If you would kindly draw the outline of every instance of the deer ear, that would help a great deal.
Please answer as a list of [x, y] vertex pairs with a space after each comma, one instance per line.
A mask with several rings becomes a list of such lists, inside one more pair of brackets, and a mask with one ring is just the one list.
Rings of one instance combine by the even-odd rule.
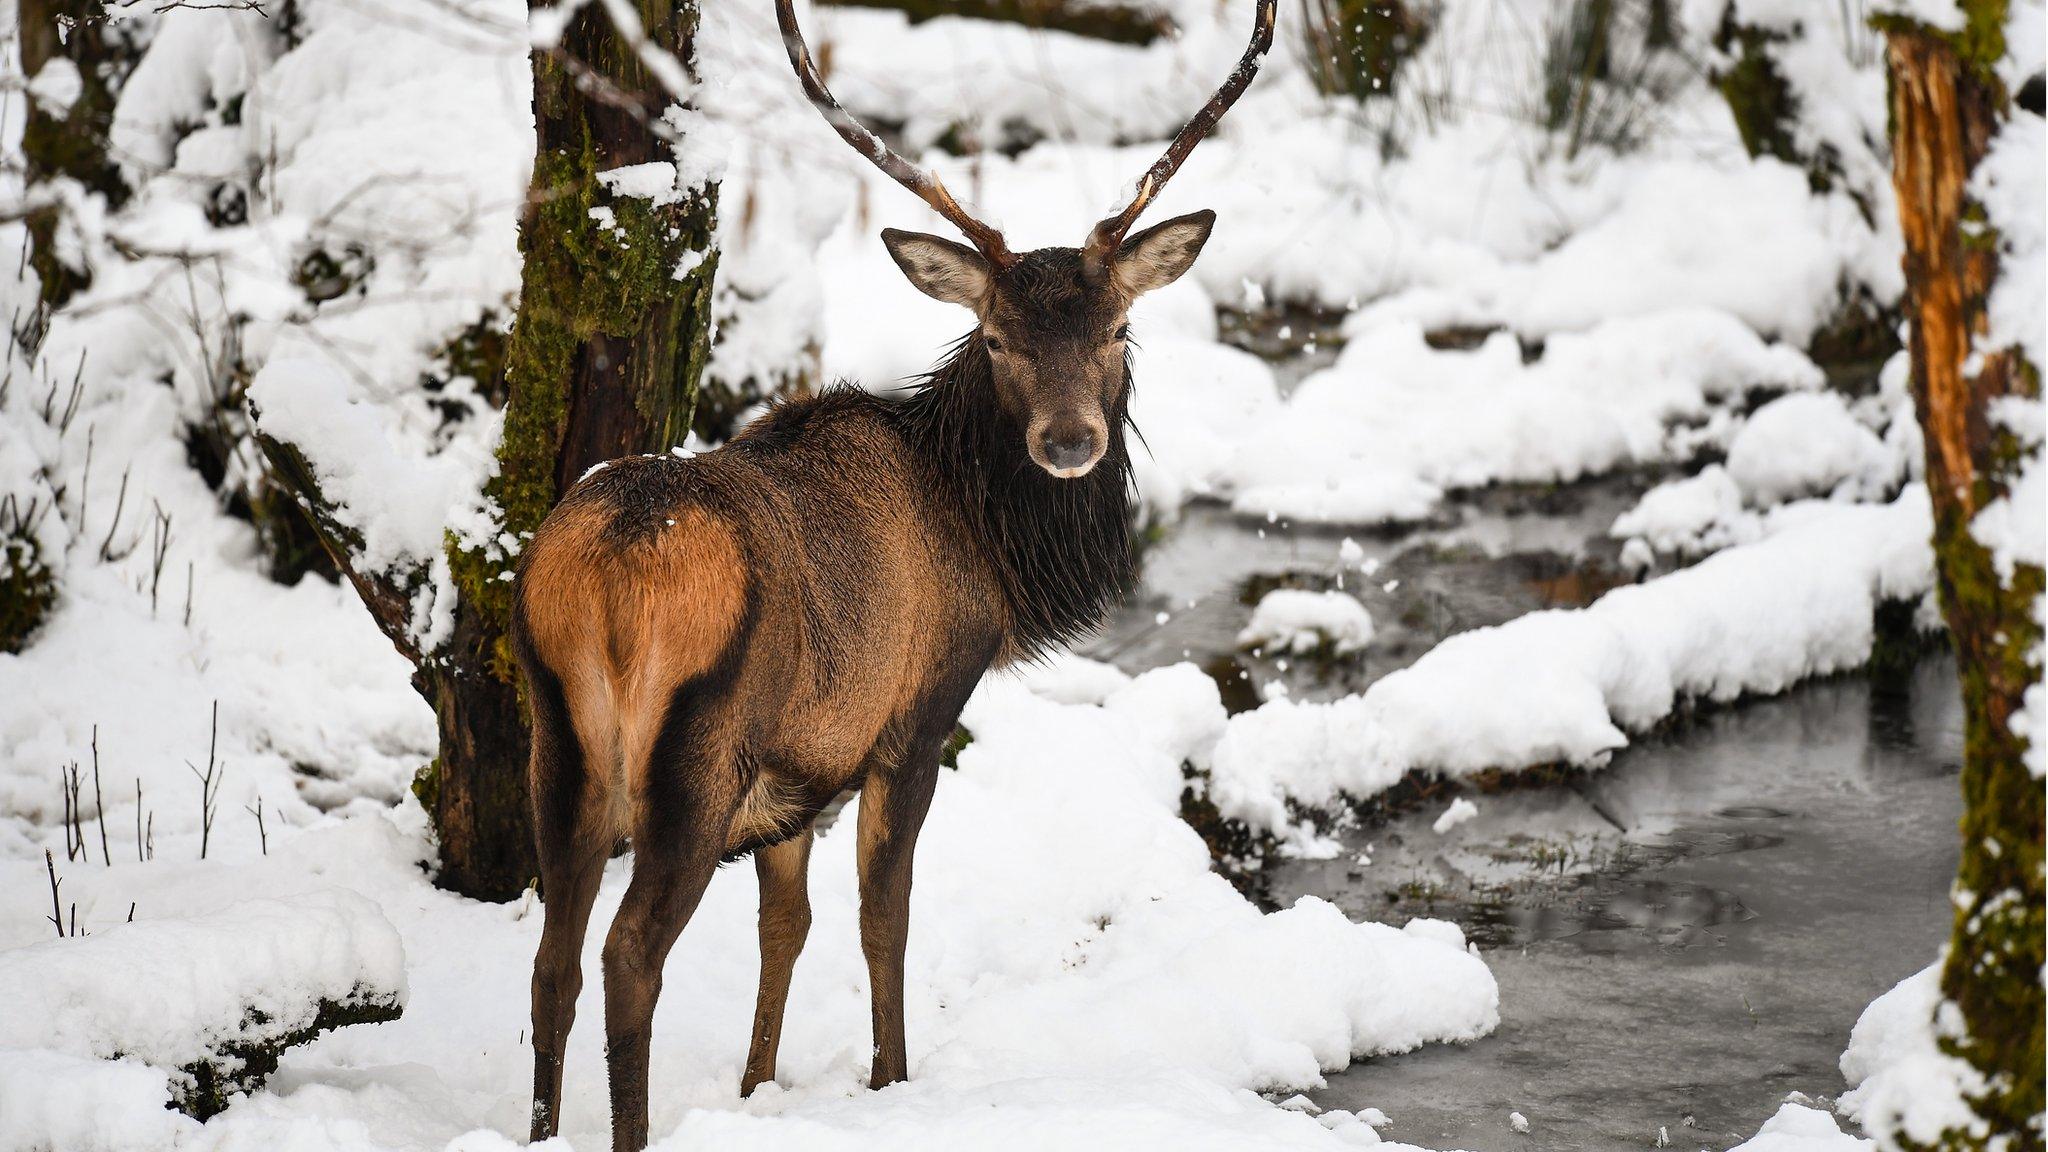
[[885, 246], [894, 260], [914, 286], [933, 298], [978, 310], [990, 291], [991, 279], [988, 263], [976, 252], [965, 246], [932, 235], [885, 228], [881, 233]]
[[1113, 265], [1114, 276], [1119, 287], [1133, 297], [1161, 288], [1175, 281], [1190, 268], [1210, 235], [1215, 221], [1215, 212], [1203, 210], [1157, 224], [1126, 240], [1119, 249]]

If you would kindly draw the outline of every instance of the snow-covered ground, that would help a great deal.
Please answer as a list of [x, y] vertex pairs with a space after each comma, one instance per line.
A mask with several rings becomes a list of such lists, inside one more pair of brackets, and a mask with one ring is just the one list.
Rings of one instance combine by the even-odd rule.
[[[811, 875], [815, 926], [795, 978], [778, 1088], [737, 1098], [757, 964], [753, 870], [729, 868], [712, 887], [672, 960], [656, 1025], [654, 1126], [672, 1145], [895, 1147], [908, 1138], [963, 1146], [1068, 1147], [1091, 1133], [1126, 1131], [1145, 1145], [1312, 1147], [1371, 1137], [1358, 1120], [1276, 1110], [1255, 1092], [1310, 1087], [1355, 1056], [1479, 1038], [1498, 1022], [1493, 979], [1451, 923], [1355, 924], [1319, 900], [1264, 915], [1211, 869], [1206, 845], [1178, 816], [1183, 760], [1221, 731], [1224, 716], [1212, 681], [1181, 665], [1137, 677], [1041, 673], [1042, 687], [1007, 676], [984, 685], [964, 718], [976, 736], [940, 790], [920, 843], [908, 1001], [914, 1079], [880, 1094], [867, 1093], [868, 997], [858, 934], [852, 821], [838, 822], [819, 839]], [[0, 1148], [150, 1148], [173, 1136], [179, 1147], [437, 1148], [476, 1128], [501, 1134], [463, 1147], [495, 1147], [524, 1132], [528, 1105], [527, 986], [541, 918], [534, 904], [482, 905], [434, 889], [423, 872], [424, 816], [412, 805], [273, 830], [267, 856], [244, 819], [199, 862], [195, 835], [158, 830], [154, 861], [60, 862], [58, 872], [85, 938], [51, 939], [42, 858], [19, 852], [0, 865], [0, 970], [6, 977], [0, 1063]], [[315, 990], [404, 983], [405, 1016], [393, 1024], [345, 1029], [288, 1058], [270, 1087], [203, 1126], [164, 1112], [165, 1081], [226, 1005], [270, 1003], [298, 970]], [[602, 1147], [608, 1128], [600, 1027], [587, 1022], [572, 1041], [564, 1128], [573, 1147]], [[623, 860], [608, 872], [598, 916], [615, 909], [628, 871]], [[602, 1021], [600, 981], [591, 979], [582, 1019]], [[215, 969], [194, 968], [202, 939], [226, 955]], [[122, 986], [100, 999], [88, 994], [103, 979]]]
[[[1896, 361], [1875, 395], [1845, 400], [1804, 350], [1855, 299], [1891, 303], [1902, 288], [1885, 156], [1882, 63], [1833, 4], [1787, 42], [1781, 62], [1815, 113], [1798, 130], [1834, 150], [1843, 179], [1819, 195], [1797, 167], [1747, 156], [1723, 100], [1698, 71], [1676, 68], [1630, 146], [1565, 149], [1536, 109], [1549, 0], [1446, 0], [1402, 98], [1366, 110], [1313, 92], [1291, 6], [1263, 76], [1150, 213], [1216, 208], [1221, 222], [1197, 269], [1136, 315], [1139, 498], [1159, 526], [1198, 498], [1269, 518], [1380, 526], [1447, 516], [1462, 490], [1650, 467], [1679, 471], [1613, 527], [1652, 579], [1593, 604], [1459, 636], [1360, 696], [1225, 715], [1213, 683], [1188, 664], [1130, 676], [1078, 659], [983, 683], [965, 719], [975, 738], [941, 785], [920, 849], [909, 964], [911, 1081], [867, 1093], [867, 978], [857, 945], [852, 827], [826, 830], [812, 868], [816, 925], [795, 977], [778, 1087], [737, 1098], [756, 968], [753, 871], [723, 871], [671, 959], [655, 1032], [653, 1130], [667, 1147], [1330, 1147], [1378, 1142], [1369, 1114], [1310, 1114], [1271, 1103], [1361, 1056], [1481, 1039], [1498, 1022], [1494, 980], [1454, 925], [1354, 923], [1317, 900], [1266, 913], [1225, 883], [1179, 809], [1190, 778], [1222, 812], [1302, 853], [1328, 849], [1304, 815], [1424, 772], [1597, 763], [1687, 702], [1770, 693], [1866, 659], [1879, 601], [1922, 603], [1933, 583], [1917, 432]], [[153, 38], [115, 113], [114, 140], [134, 198], [113, 214], [84, 201], [71, 242], [94, 262], [95, 286], [56, 315], [33, 360], [12, 346], [0, 400], [0, 495], [46, 507], [35, 538], [61, 589], [53, 614], [21, 655], [0, 654], [0, 1149], [490, 1149], [520, 1144], [528, 1122], [527, 986], [539, 909], [473, 903], [432, 887], [426, 820], [405, 785], [434, 752], [434, 720], [348, 586], [271, 580], [257, 536], [223, 498], [261, 475], [251, 425], [301, 445], [371, 564], [419, 573], [418, 634], [446, 624], [446, 538], [483, 535], [500, 418], [482, 388], [437, 361], [464, 328], [505, 325], [519, 281], [515, 222], [532, 156], [527, 13], [507, 0], [300, 0], [291, 30], [251, 10], [130, 14]], [[944, 231], [934, 216], [842, 146], [796, 93], [767, 4], [711, 4], [702, 30], [699, 151], [724, 164], [716, 382], [818, 371], [884, 390], [923, 370], [968, 321], [905, 284], [876, 239], [884, 225]], [[1180, 35], [1139, 50], [1008, 27], [835, 8], [804, 13], [843, 100], [925, 148], [955, 127], [1045, 138], [1014, 157], [928, 158], [1023, 247], [1077, 242], [1241, 51], [1250, 5], [1172, 0]], [[265, 1021], [288, 1030], [310, 1003], [359, 993], [405, 998], [401, 1020], [342, 1029], [289, 1054], [267, 1085], [203, 1125], [163, 1108], [194, 1049]], [[1844, 1063], [1848, 1120], [1901, 1116], [1937, 1065], [1926, 979], [1872, 1006]], [[2008, 131], [1982, 179], [2024, 275], [1993, 303], [1993, 323], [2041, 364], [2039, 118]], [[1336, 360], [1284, 392], [1270, 364], [1219, 339], [1218, 310], [1287, 304], [1343, 313]], [[2009, 563], [2042, 563], [2039, 404], [2001, 414], [2035, 454], [2020, 488], [1976, 525]], [[606, 1146], [599, 980], [590, 980], [570, 1058], [564, 1144]], [[1364, 609], [1330, 600], [1275, 602], [1249, 643], [1371, 643]], [[1816, 1152], [1855, 1141], [1809, 1110], [1780, 1113], [1749, 1147]], [[67, 858], [64, 769], [80, 765], [86, 853]], [[1719, 4], [1681, 5], [1688, 50], [1704, 61]], [[306, 290], [314, 255], [356, 271], [338, 296]], [[57, 939], [44, 851], [55, 850], [58, 914], [90, 935]], [[187, 763], [225, 766], [211, 810]], [[210, 434], [227, 444], [212, 482], [193, 462]], [[243, 196], [245, 220], [207, 217], [222, 188]], [[1783, 23], [1786, 5], [1741, 0], [1747, 19]], [[617, 905], [627, 864], [614, 862], [597, 915]], [[17, 316], [35, 285], [8, 281], [0, 305]], [[2014, 5], [2038, 49], [2039, 5]]]

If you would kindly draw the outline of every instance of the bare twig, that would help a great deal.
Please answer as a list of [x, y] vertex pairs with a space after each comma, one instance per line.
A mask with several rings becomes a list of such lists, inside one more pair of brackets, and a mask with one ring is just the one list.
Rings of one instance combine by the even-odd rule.
[[60, 435], [68, 430], [77, 412], [83, 394], [83, 383], [82, 376], [86, 352], [81, 351], [71, 387], [62, 416], [58, 422], [57, 428]]
[[69, 767], [60, 767], [60, 796], [63, 806], [61, 823], [64, 830], [68, 861], [75, 859], [75, 850], [72, 838], [72, 804]]
[[138, 776], [135, 781], [137, 798], [136, 813], [136, 847], [138, 863], [146, 860], [145, 851], [144, 830], [143, 785]]
[[207, 765], [203, 773], [188, 760], [187, 765], [202, 785], [202, 841], [200, 859], [206, 858], [210, 842], [210, 832], [217, 810], [219, 788], [224, 781], [224, 766], [217, 762], [218, 704], [217, 699], [212, 705], [212, 718]]
[[60, 785], [63, 792], [67, 861], [75, 860], [86, 854], [86, 844], [83, 833], [81, 792], [82, 788], [82, 777], [79, 765], [75, 762], [60, 768]]
[[189, 629], [191, 623], [193, 600], [194, 568], [193, 562], [188, 560], [187, 585], [183, 616], [183, 625]]
[[259, 794], [254, 806], [245, 806], [245, 811], [249, 811], [256, 819], [262, 855], [267, 856], [267, 833], [265, 825], [262, 796]]
[[150, 596], [152, 619], [157, 615], [160, 580], [172, 537], [171, 525], [172, 515], [153, 499], [151, 578], [150, 576]]
[[98, 819], [103, 861], [106, 866], [111, 866], [111, 861], [106, 830], [105, 809], [101, 788], [100, 758], [97, 743], [97, 725], [93, 725], [91, 740], [91, 751], [94, 774], [96, 813]]
[[84, 531], [88, 509], [87, 504], [96, 430], [96, 425], [88, 427], [88, 437], [79, 486], [78, 523], [80, 535]]
[[124, 469], [112, 521], [99, 549], [99, 556], [103, 562], [115, 559], [111, 546], [125, 506], [125, 496], [132, 469]]
[[62, 908], [59, 893], [60, 882], [55, 871], [53, 853], [46, 848], [45, 853], [47, 871], [49, 879], [52, 902], [52, 913], [49, 919], [53, 924], [58, 935], [61, 939], [66, 935], [62, 918]]

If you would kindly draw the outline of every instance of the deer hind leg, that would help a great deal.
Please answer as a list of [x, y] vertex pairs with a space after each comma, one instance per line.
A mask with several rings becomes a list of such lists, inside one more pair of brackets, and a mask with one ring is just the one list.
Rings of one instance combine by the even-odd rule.
[[663, 965], [673, 944], [692, 915], [720, 860], [743, 787], [734, 734], [737, 730], [731, 703], [710, 677], [691, 681], [675, 692], [646, 762], [632, 781], [638, 808], [634, 834], [635, 859], [632, 878], [609, 932], [603, 955], [608, 1064], [615, 1152], [640, 1152], [648, 1139], [648, 1074], [652, 1016], [661, 990]]
[[538, 1141], [557, 1135], [566, 1044], [583, 981], [581, 949], [610, 846], [615, 839], [603, 771], [591, 772], [573, 726], [560, 681], [546, 668], [529, 659], [526, 665], [534, 711], [530, 781], [545, 919], [532, 977], [532, 1020], [535, 1067], [530, 1139]]
[[814, 832], [808, 827], [792, 838], [754, 853], [760, 889], [759, 933], [761, 956], [760, 981], [749, 1052], [741, 1085], [742, 1096], [749, 1095], [759, 1084], [774, 1080], [783, 1017], [794, 965], [803, 947], [812, 921], [806, 880]]

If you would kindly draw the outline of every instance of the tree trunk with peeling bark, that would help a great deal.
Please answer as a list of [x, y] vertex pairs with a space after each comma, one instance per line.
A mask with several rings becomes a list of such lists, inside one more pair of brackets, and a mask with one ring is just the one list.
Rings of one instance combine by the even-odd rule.
[[1971, 531], [1972, 521], [2017, 475], [2021, 446], [1992, 416], [2001, 396], [2040, 396], [2040, 366], [2028, 363], [2015, 347], [1988, 347], [1986, 304], [2001, 274], [1998, 237], [1970, 195], [1970, 179], [2008, 116], [2019, 114], [1993, 65], [2004, 52], [2005, 3], [1964, 0], [1965, 29], [1948, 33], [1898, 17], [1886, 17], [1895, 181], [1904, 240], [1913, 391], [1925, 438], [1927, 484], [1932, 498], [1941, 604], [1958, 657], [1966, 715], [1962, 849], [1955, 924], [1941, 983], [1944, 997], [1958, 1008], [1966, 1033], [1942, 1042], [1985, 1075], [1986, 1088], [1971, 1101], [1982, 1130], [1945, 1132], [1937, 1147], [2041, 1149], [2043, 1096], [2043, 784], [2025, 766], [2026, 740], [2010, 723], [2041, 670], [2030, 663], [2042, 636], [2032, 609], [2042, 592], [2042, 569], [2023, 563], [2001, 574], [1990, 551]]

